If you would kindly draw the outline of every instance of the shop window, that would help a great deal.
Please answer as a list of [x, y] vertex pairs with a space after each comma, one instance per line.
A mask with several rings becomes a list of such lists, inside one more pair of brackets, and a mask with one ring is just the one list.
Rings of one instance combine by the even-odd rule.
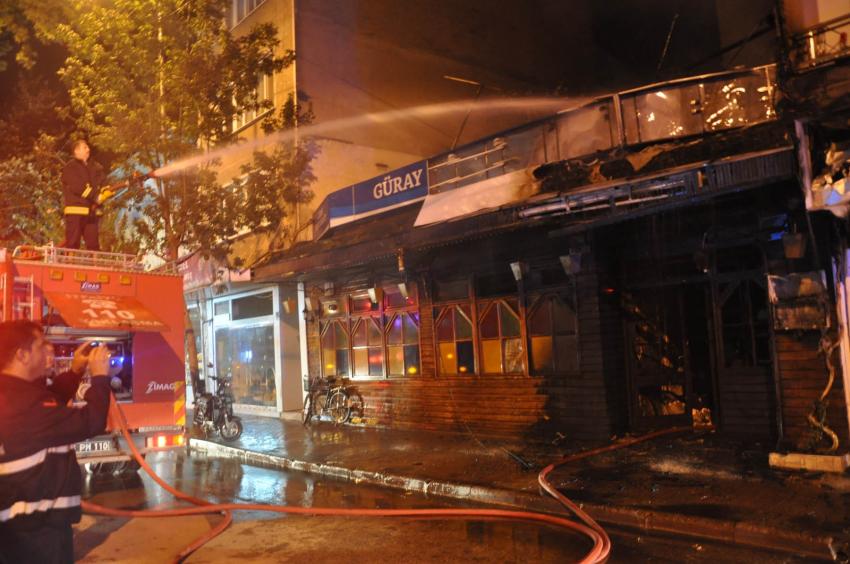
[[474, 355], [471, 307], [467, 304], [446, 306], [437, 309], [435, 317], [439, 356], [440, 374], [471, 374], [476, 372]]
[[323, 317], [338, 317], [343, 316], [346, 312], [344, 299], [322, 299], [320, 303]]
[[469, 284], [467, 279], [459, 279], [461, 280], [443, 281], [435, 283], [435, 301], [442, 302], [446, 301], [469, 300]]
[[481, 362], [481, 373], [520, 374], [524, 372], [524, 363], [523, 359], [524, 351], [522, 344], [518, 303], [516, 299], [505, 299], [489, 302], [480, 302], [479, 331]]
[[379, 304], [372, 301], [368, 294], [364, 294], [362, 295], [355, 295], [351, 297], [351, 310], [352, 314], [359, 314], [370, 313], [379, 311]]
[[322, 322], [321, 327], [322, 359], [322, 372], [325, 377], [347, 377], [349, 374], [349, 338], [345, 323], [345, 320], [334, 320], [327, 322]]
[[528, 331], [531, 344], [530, 359], [533, 373], [569, 372], [578, 370], [578, 346], [576, 330], [576, 317], [574, 309], [560, 296], [553, 295], [540, 297], [529, 311]]
[[477, 276], [476, 279], [476, 297], [491, 297], [516, 294], [517, 290], [516, 282], [508, 265], [505, 265], [504, 270], [500, 272]]
[[216, 364], [219, 371], [225, 370], [230, 374], [235, 403], [271, 407], [276, 406], [275, 383], [275, 361], [274, 328], [273, 324], [253, 327], [235, 327], [219, 329], [215, 331], [216, 347]]
[[273, 315], [273, 292], [265, 292], [258, 294], [253, 294], [245, 297], [232, 299], [232, 320], [238, 320]]
[[387, 342], [388, 372], [390, 376], [417, 375], [420, 371], [419, 328], [419, 317], [417, 312], [401, 312], [389, 316], [386, 329]]
[[388, 285], [383, 288], [384, 309], [394, 309], [411, 307], [415, 307], [418, 303], [416, 286], [412, 283]]
[[230, 313], [230, 301], [221, 301], [214, 304], [214, 314], [216, 317], [223, 316], [228, 316]]
[[353, 328], [351, 337], [353, 360], [353, 373], [355, 377], [378, 377], [383, 376], [384, 353], [383, 344], [383, 338], [379, 319], [371, 317], [363, 317], [353, 322]]

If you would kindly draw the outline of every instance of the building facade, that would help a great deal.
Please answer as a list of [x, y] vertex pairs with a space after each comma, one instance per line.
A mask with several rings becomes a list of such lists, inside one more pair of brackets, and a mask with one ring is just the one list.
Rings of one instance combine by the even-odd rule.
[[[809, 111], [805, 120], [781, 117], [782, 100], [796, 101], [793, 90], [842, 81], [847, 64], [840, 58], [803, 76], [795, 59], [790, 76], [778, 77], [785, 69], [768, 66], [658, 84], [596, 99], [584, 106], [426, 159], [427, 195], [367, 212], [360, 184], [341, 190], [343, 206], [328, 196], [314, 240], [278, 254], [254, 271], [255, 280], [290, 280], [301, 284], [302, 337], [307, 343], [305, 373], [326, 378], [349, 378], [366, 402], [362, 423], [551, 441], [563, 436], [602, 440], [616, 433], [711, 421], [722, 433], [764, 445], [818, 451], [846, 447], [848, 438], [847, 373], [839, 359], [846, 345], [842, 317], [845, 239], [843, 221], [817, 207], [805, 166], [821, 170], [825, 137], [840, 141], [847, 132], [831, 130], [847, 116], [840, 87], [812, 107], [797, 107], [792, 114]], [[364, 183], [377, 199], [387, 184], [410, 173], [402, 169]]]

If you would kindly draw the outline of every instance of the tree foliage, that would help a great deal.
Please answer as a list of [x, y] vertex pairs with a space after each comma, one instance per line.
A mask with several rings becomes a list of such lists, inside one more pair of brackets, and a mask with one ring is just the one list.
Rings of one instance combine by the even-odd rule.
[[0, 218], [0, 247], [14, 247], [21, 244], [35, 244], [39, 245], [61, 240], [63, 236], [63, 229], [61, 209], [61, 192], [57, 191], [56, 187], [63, 164], [59, 152], [55, 150], [56, 139], [43, 134], [30, 152], [0, 160]]
[[[280, 52], [275, 26], [264, 23], [235, 38], [224, 24], [228, 0], [69, 0], [66, 20], [48, 29], [43, 14], [35, 13], [35, 28], [45, 39], [62, 43], [69, 54], [60, 72], [69, 92], [71, 117], [96, 147], [116, 156], [112, 164], [122, 170], [154, 171], [182, 157], [232, 141], [231, 123], [239, 110], [265, 111], [272, 102], [259, 99], [255, 87], [260, 76], [277, 72], [294, 62], [293, 51]], [[271, 155], [258, 155], [246, 182], [218, 178], [214, 163], [155, 179], [129, 189], [118, 204], [126, 208], [127, 234], [145, 251], [173, 260], [181, 250], [200, 250], [205, 254], [225, 256], [232, 240], [247, 225], [265, 230], [277, 230], [285, 215], [285, 201], [303, 199], [312, 176], [308, 174], [310, 149], [288, 143], [277, 145]], [[269, 118], [269, 128], [288, 127], [293, 123]], [[249, 180], [253, 178], [275, 178], [276, 185]], [[254, 193], [259, 185], [270, 189], [264, 196]]]

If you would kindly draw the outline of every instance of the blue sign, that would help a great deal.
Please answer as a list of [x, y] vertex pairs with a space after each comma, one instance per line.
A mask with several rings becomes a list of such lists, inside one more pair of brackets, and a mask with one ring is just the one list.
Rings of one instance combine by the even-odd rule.
[[331, 228], [372, 215], [410, 204], [425, 198], [428, 192], [427, 161], [420, 161], [334, 192], [328, 195], [314, 214], [314, 239], [320, 238]]

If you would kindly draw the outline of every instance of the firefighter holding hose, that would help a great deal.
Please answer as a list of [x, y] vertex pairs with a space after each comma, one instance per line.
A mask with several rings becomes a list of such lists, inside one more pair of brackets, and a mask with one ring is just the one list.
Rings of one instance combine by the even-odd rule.
[[[49, 346], [41, 326], [31, 321], [18, 320], [0, 323], [0, 564], [15, 564], [23, 562], [73, 563], [72, 524], [80, 521], [81, 513], [81, 476], [73, 444], [105, 432], [110, 397], [109, 382], [109, 353], [106, 347], [92, 347], [91, 343], [83, 344], [75, 351], [70, 370], [53, 378], [49, 386], [43, 377], [48, 364]], [[82, 395], [86, 405], [67, 405], [75, 393]], [[91, 385], [78, 387], [87, 368], [91, 376]]]
[[97, 162], [90, 160], [90, 147], [84, 139], [79, 139], [72, 144], [73, 157], [65, 166], [61, 176], [64, 199], [65, 239], [60, 247], [79, 250], [82, 239], [88, 250], [99, 251], [99, 225], [104, 203], [124, 191], [119, 189], [127, 187], [133, 182], [141, 182], [154, 175], [134, 172], [130, 178], [109, 186], [102, 186], [105, 178], [103, 169]]
[[64, 168], [61, 176], [64, 196], [65, 241], [60, 246], [72, 249], [79, 249], [81, 240], [85, 241], [86, 249], [95, 251], [99, 250], [99, 219], [102, 214], [100, 204], [111, 195], [108, 189], [100, 190], [105, 177], [102, 167], [94, 161], [90, 160], [90, 147], [84, 139], [77, 139], [72, 146], [73, 157]]

